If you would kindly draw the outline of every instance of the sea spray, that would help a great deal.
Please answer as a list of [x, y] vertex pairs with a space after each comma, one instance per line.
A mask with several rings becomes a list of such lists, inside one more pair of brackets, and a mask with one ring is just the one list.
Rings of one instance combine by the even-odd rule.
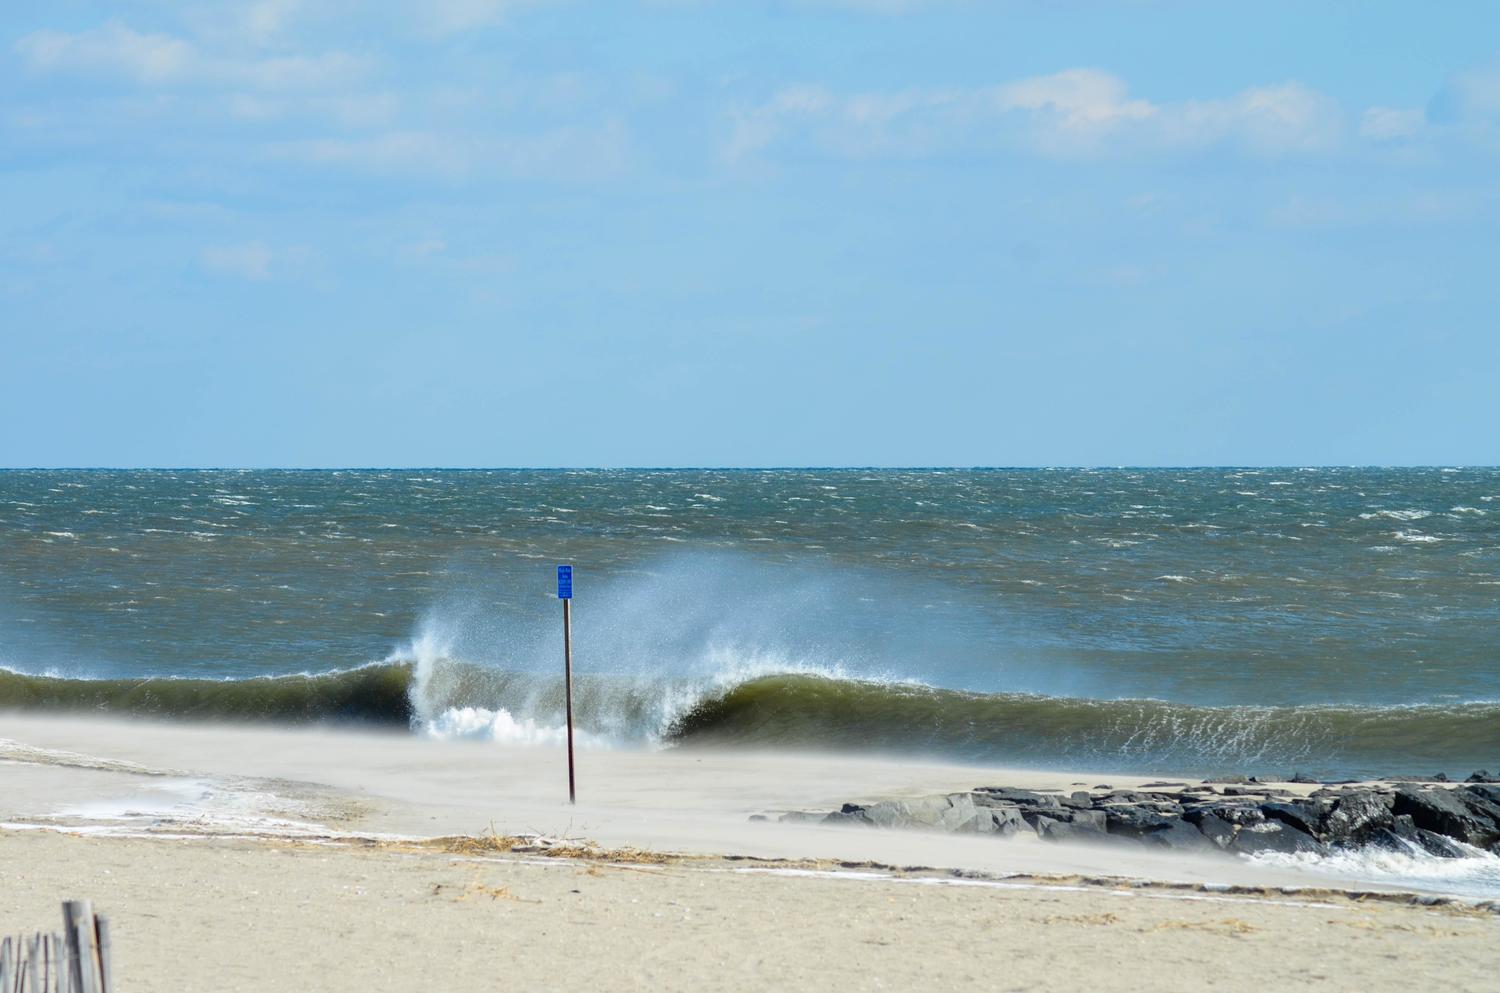
[[560, 646], [551, 570], [556, 561], [575, 561], [588, 579], [577, 605], [578, 664], [591, 735], [617, 748], [714, 741], [755, 747], [863, 749], [1054, 766], [1082, 759], [1109, 768], [1262, 772], [1283, 762], [1334, 777], [1379, 772], [1458, 773], [1495, 765], [1500, 671], [1494, 664], [1499, 552], [1491, 506], [1500, 496], [1498, 469], [921, 470], [651, 471], [12, 472], [0, 474], [0, 658], [14, 670], [0, 681], [0, 709], [56, 708], [193, 718], [375, 723], [459, 733], [442, 715], [472, 709], [466, 733], [525, 736], [560, 724]]

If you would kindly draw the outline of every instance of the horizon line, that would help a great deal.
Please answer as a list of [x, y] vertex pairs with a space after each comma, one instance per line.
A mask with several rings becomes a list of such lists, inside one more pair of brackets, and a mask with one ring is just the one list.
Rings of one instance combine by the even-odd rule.
[[1298, 471], [1394, 469], [1468, 470], [1500, 469], [1500, 463], [1324, 463], [1320, 464], [1262, 463], [1176, 464], [1171, 463], [1059, 464], [1040, 465], [927, 464], [769, 465], [566, 465], [535, 466], [351, 465], [302, 466], [266, 465], [131, 466], [119, 465], [0, 466], [0, 472], [370, 472], [393, 471], [475, 472], [667, 472], [916, 471], [1113, 471], [1158, 470], [1193, 471], [1218, 470], [1273, 470]]

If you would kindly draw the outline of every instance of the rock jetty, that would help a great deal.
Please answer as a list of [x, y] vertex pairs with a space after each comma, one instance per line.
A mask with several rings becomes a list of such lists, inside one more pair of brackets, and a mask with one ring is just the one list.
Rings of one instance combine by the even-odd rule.
[[1104, 786], [1070, 792], [982, 786], [968, 792], [913, 799], [844, 804], [837, 812], [787, 812], [780, 821], [926, 830], [1007, 836], [1030, 830], [1044, 840], [1118, 843], [1178, 850], [1252, 855], [1269, 852], [1326, 854], [1331, 851], [1372, 846], [1397, 851], [1421, 850], [1440, 857], [1473, 856], [1476, 849], [1500, 854], [1500, 778], [1477, 772], [1461, 785], [1437, 779], [1322, 786], [1309, 792], [1240, 777], [1198, 784], [1153, 783], [1131, 790]]

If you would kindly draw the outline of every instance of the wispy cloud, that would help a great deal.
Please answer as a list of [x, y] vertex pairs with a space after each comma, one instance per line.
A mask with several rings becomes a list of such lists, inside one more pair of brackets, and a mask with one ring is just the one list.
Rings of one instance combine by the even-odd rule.
[[428, 33], [441, 36], [498, 24], [519, 10], [540, 4], [545, 0], [431, 0], [422, 7], [421, 19]]
[[1359, 130], [1361, 136], [1376, 141], [1393, 141], [1410, 138], [1419, 134], [1427, 124], [1424, 112], [1419, 109], [1383, 107], [1372, 107], [1365, 110], [1361, 118]]
[[1437, 124], [1500, 123], [1500, 59], [1492, 59], [1489, 63], [1456, 74], [1449, 78], [1428, 104], [1427, 113], [1428, 119]]
[[270, 279], [273, 251], [266, 245], [258, 241], [239, 244], [207, 247], [200, 254], [200, 262], [206, 270], [223, 275], [230, 275], [254, 281], [262, 281]]
[[599, 178], [622, 170], [631, 156], [629, 131], [617, 120], [593, 126], [563, 127], [534, 133], [503, 136], [427, 131], [392, 131], [352, 137], [326, 137], [281, 142], [267, 146], [267, 154], [272, 158], [315, 166], [344, 168], [379, 174], [434, 175], [451, 179], [492, 177], [496, 175], [562, 179]]
[[1338, 145], [1344, 129], [1343, 114], [1332, 99], [1295, 82], [1247, 89], [1227, 99], [1158, 104], [1131, 94], [1125, 80], [1096, 68], [1072, 68], [1060, 72], [979, 88], [914, 90], [841, 94], [816, 86], [787, 87], [773, 94], [765, 103], [739, 110], [721, 152], [732, 161], [777, 143], [805, 137], [841, 153], [856, 155], [924, 155], [947, 148], [1002, 143], [1020, 145], [1056, 157], [1085, 157], [1120, 152], [1142, 153], [1184, 151], [1228, 144], [1265, 155], [1320, 152]]
[[139, 32], [118, 21], [111, 21], [95, 28], [73, 33], [45, 30], [24, 35], [15, 44], [15, 51], [32, 71], [84, 73], [123, 77], [146, 87], [212, 83], [268, 90], [318, 88], [348, 82], [364, 74], [368, 67], [366, 59], [340, 52], [305, 55], [239, 56], [209, 52], [193, 40], [168, 34]]

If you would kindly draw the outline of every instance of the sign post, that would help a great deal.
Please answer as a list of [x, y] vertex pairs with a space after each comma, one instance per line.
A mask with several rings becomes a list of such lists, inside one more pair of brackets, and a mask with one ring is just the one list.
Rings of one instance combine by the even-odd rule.
[[576, 803], [574, 763], [571, 646], [571, 623], [570, 606], [572, 595], [572, 565], [558, 565], [557, 570], [557, 597], [562, 601], [565, 667], [565, 685], [569, 797], [570, 803]]

